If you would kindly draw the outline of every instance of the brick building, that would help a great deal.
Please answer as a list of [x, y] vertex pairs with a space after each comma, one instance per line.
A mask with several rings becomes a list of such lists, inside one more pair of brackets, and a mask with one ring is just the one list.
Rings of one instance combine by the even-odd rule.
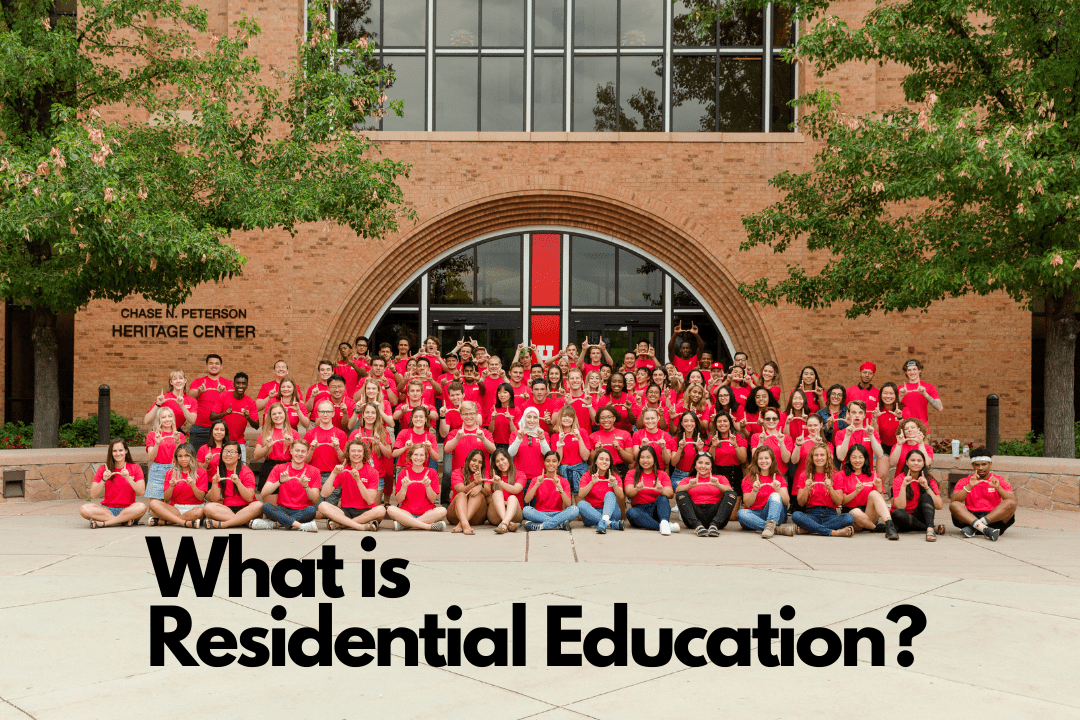
[[[861, 362], [872, 359], [880, 368], [874, 384], [901, 379], [900, 365], [911, 356], [923, 360], [924, 379], [938, 386], [946, 411], [931, 417], [937, 437], [982, 438], [986, 394], [1000, 395], [1003, 436], [1019, 437], [1033, 425], [1033, 317], [1002, 295], [942, 302], [928, 312], [845, 321], [841, 307], [822, 312], [752, 306], [738, 294], [738, 283], [782, 274], [786, 264], [823, 262], [798, 248], [779, 258], [766, 250], [741, 253], [742, 217], [775, 199], [767, 180], [781, 171], [808, 170], [816, 147], [790, 126], [795, 114], [784, 102], [818, 81], [801, 66], [794, 71], [777, 58], [796, 31], [779, 15], [741, 17], [700, 36], [687, 26], [683, 4], [653, 0], [367, 0], [343, 8], [335, 18], [341, 34], [367, 33], [399, 75], [389, 94], [406, 100], [406, 118], [388, 118], [373, 133], [385, 155], [413, 164], [402, 186], [419, 219], [379, 242], [357, 238], [346, 228], [303, 227], [294, 238], [283, 232], [239, 234], [234, 240], [248, 261], [241, 278], [200, 288], [174, 315], [137, 297], [118, 304], [95, 302], [74, 317], [69, 351], [72, 413], [80, 417], [96, 411], [98, 385], [112, 386], [115, 409], [132, 419], [140, 418], [176, 366], [193, 379], [203, 373], [203, 356], [213, 351], [225, 357], [225, 376], [244, 369], [255, 386], [271, 378], [273, 361], [284, 357], [301, 386], [313, 382], [317, 360], [336, 358], [335, 345], [365, 333], [377, 341], [438, 336], [446, 343], [469, 334], [497, 352], [525, 340], [552, 347], [603, 337], [615, 348], [645, 337], [661, 351], [677, 322], [698, 324], [709, 348], [722, 359], [744, 350], [755, 367], [775, 359], [786, 394], [804, 365], [815, 365], [824, 384], [855, 384]], [[265, 32], [255, 48], [265, 65], [282, 62], [305, 25], [301, 0], [275, 0], [259, 8], [232, 0], [205, 0], [219, 34], [242, 12], [255, 13]], [[885, 109], [902, 99], [895, 68], [846, 66], [826, 78], [853, 114]], [[18, 325], [8, 310], [5, 374], [7, 417], [25, 412], [26, 368], [19, 365]], [[869, 0], [854, 0], [834, 6], [851, 23], [873, 6]]]

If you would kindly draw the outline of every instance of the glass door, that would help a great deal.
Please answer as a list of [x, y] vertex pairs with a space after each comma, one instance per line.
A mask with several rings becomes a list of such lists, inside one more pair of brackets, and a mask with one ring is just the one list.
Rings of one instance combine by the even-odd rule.
[[637, 343], [644, 341], [653, 346], [659, 359], [663, 359], [663, 348], [660, 341], [661, 333], [659, 325], [641, 321], [637, 318], [629, 318], [613, 322], [610, 316], [598, 314], [594, 317], [590, 315], [577, 315], [573, 321], [573, 339], [580, 347], [586, 341], [593, 345], [603, 340], [615, 366], [621, 366], [625, 353], [636, 348]]
[[439, 339], [443, 355], [453, 349], [462, 338], [486, 349], [490, 355], [497, 355], [503, 360], [504, 366], [508, 365], [522, 339], [520, 312], [508, 313], [475, 313], [433, 312], [430, 320], [434, 336]]

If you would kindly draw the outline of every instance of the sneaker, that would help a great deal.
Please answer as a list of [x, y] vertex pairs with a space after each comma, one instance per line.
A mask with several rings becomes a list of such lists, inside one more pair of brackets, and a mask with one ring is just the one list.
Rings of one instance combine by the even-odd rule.
[[596, 528], [596, 532], [599, 534], [606, 534], [610, 521], [601, 518]]
[[988, 525], [982, 531], [985, 536], [991, 541], [996, 542], [1000, 535], [1000, 530], [999, 530]]
[[394, 520], [394, 530], [397, 531], [401, 531], [405, 529], [405, 526], [398, 521]]
[[975, 537], [977, 533], [974, 528], [970, 525], [966, 525], [961, 528], [961, 532], [964, 537], [969, 539]]
[[697, 537], [706, 537], [709, 531], [705, 526], [699, 525], [695, 530]]
[[305, 532], [318, 532], [318, 528], [315, 521], [311, 521], [301, 524], [298, 530]]
[[680, 527], [679, 523], [675, 522], [670, 522], [670, 528], [672, 533], [679, 533], [680, 531]]
[[441, 520], [435, 522], [430, 525], [430, 530], [436, 532], [442, 532], [447, 527], [447, 523]]
[[776, 531], [776, 523], [773, 521], [768, 521], [766, 524], [764, 529], [761, 534], [761, 538], [768, 539], [772, 538]]
[[780, 535], [790, 537], [796, 536], [798, 528], [794, 523], [784, 523], [777, 528], [776, 532]]
[[660, 526], [659, 531], [662, 536], [667, 536], [671, 535], [671, 523], [667, 520], [660, 520]]
[[618, 531], [623, 531], [627, 529], [627, 521], [623, 520], [611, 520], [610, 523], [610, 527]]
[[708, 537], [718, 537], [720, 533], [719, 528], [715, 525], [711, 525], [708, 529]]
[[569, 531], [570, 529], [570, 521], [564, 521], [557, 525], [554, 529]]
[[540, 523], [529, 521], [523, 521], [521, 525], [527, 531], [539, 531], [543, 530], [543, 525]]
[[271, 520], [262, 518], [256, 518], [249, 522], [249, 528], [256, 530], [270, 530], [277, 526], [275, 522]]
[[886, 539], [893, 541], [899, 541], [899, 535], [894, 523], [890, 518], [885, 524]]

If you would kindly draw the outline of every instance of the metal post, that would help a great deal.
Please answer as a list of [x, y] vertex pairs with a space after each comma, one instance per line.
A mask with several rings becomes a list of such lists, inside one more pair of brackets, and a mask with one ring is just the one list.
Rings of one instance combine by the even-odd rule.
[[995, 394], [991, 394], [987, 396], [986, 405], [986, 438], [987, 448], [991, 455], [996, 455], [998, 451], [1000, 435], [999, 432], [999, 397]]
[[109, 385], [100, 385], [99, 390], [98, 419], [98, 445], [106, 445], [110, 442], [111, 436], [111, 393]]

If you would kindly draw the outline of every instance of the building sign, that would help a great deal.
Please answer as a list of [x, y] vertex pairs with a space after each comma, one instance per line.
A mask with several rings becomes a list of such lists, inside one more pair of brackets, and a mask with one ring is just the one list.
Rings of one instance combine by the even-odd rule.
[[118, 312], [121, 320], [150, 321], [130, 324], [112, 324], [111, 334], [112, 338], [165, 339], [251, 339], [256, 337], [255, 326], [228, 321], [242, 321], [247, 319], [247, 309], [237, 308], [165, 308], [161, 307], [131, 308], [125, 307]]

